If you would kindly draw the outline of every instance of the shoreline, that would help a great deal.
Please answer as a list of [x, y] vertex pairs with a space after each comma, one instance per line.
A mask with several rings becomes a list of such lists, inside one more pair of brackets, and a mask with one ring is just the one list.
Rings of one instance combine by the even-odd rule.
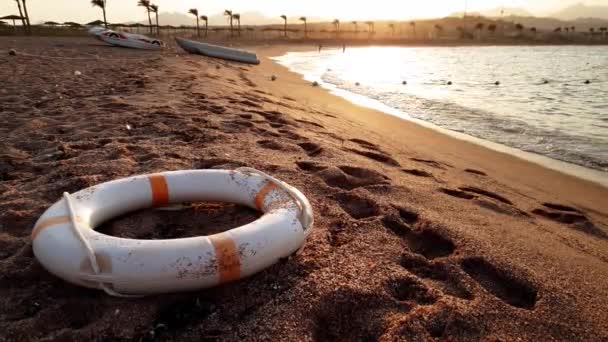
[[[401, 121], [410, 123], [407, 128], [414, 126], [422, 130], [443, 136], [448, 143], [446, 145], [450, 146], [455, 143], [464, 150], [468, 150], [468, 146], [475, 145], [475, 154], [487, 156], [497, 154], [493, 157], [487, 159], [492, 161], [488, 163], [482, 162], [478, 163], [490, 169], [492, 164], [514, 162], [529, 174], [542, 173], [545, 169], [549, 175], [554, 174], [561, 176], [557, 183], [566, 182], [567, 188], [575, 187], [578, 180], [585, 184], [585, 188], [595, 193], [594, 187], [599, 187], [597, 194], [608, 196], [608, 181], [601, 171], [591, 169], [512, 148], [501, 144], [447, 130], [432, 124], [424, 124], [418, 120], [410, 120], [378, 109], [370, 106], [368, 113], [373, 113], [373, 117], [380, 116], [388, 116], [397, 120], [386, 120], [392, 123]], [[274, 64], [280, 68], [272, 68], [273, 72], [290, 73], [289, 80], [298, 82], [302, 87], [311, 87], [310, 83], [301, 75], [290, 70], [276, 61], [275, 58], [291, 51], [301, 52], [314, 51], [314, 47], [299, 46], [294, 49], [290, 46], [271, 46], [258, 50], [267, 62]], [[356, 108], [369, 107], [362, 104], [358, 104], [340, 96], [332, 94], [329, 89], [318, 87], [330, 97], [337, 97]], [[524, 177], [504, 175], [506, 177], [513, 178], [526, 183], [532, 184], [544, 177], [533, 176], [524, 181]], [[529, 154], [532, 160], [537, 155], [541, 162], [525, 159], [521, 155]], [[507, 149], [511, 149], [518, 153], [511, 153], [499, 150], [503, 147]], [[382, 130], [389, 137], [394, 137], [399, 134], [386, 132], [386, 130]], [[545, 164], [545, 162], [555, 162], [555, 168]], [[485, 145], [484, 143], [497, 145], [497, 149]], [[590, 171], [588, 175], [580, 175], [586, 171]], [[398, 123], [396, 126], [388, 125], [392, 127], [402, 127]], [[567, 170], [571, 166], [575, 170]], [[569, 192], [559, 192], [565, 195]], [[596, 197], [599, 201], [601, 196]], [[456, 152], [449, 152], [453, 155]]]
[[[377, 110], [389, 115], [395, 116], [401, 119], [409, 121], [434, 130], [441, 134], [448, 135], [459, 140], [468, 141], [497, 152], [504, 153], [555, 171], [587, 181], [595, 183], [605, 188], [608, 188], [608, 172], [603, 171], [591, 168], [566, 161], [552, 158], [539, 154], [522, 150], [506, 145], [463, 133], [450, 130], [429, 122], [411, 117], [397, 109], [384, 104], [381, 102], [337, 87], [320, 80], [307, 79], [305, 75], [299, 73], [282, 64], [278, 59], [290, 51], [287, 50], [276, 55], [268, 56], [272, 61], [288, 68], [290, 72], [301, 75], [303, 79], [310, 82], [317, 81], [321, 87], [327, 90], [332, 94], [346, 99], [354, 104]], [[317, 52], [312, 48], [309, 50], [298, 50], [298, 52]]]

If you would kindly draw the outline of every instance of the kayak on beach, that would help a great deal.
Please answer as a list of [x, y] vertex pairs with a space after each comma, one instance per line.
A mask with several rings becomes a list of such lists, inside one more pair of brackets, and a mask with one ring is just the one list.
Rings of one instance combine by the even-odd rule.
[[163, 48], [166, 45], [160, 40], [141, 35], [104, 29], [100, 27], [94, 27], [89, 30], [89, 34], [93, 35], [96, 38], [106, 43], [116, 46], [131, 48], [151, 50], [158, 50]]
[[242, 50], [204, 43], [199, 42], [176, 37], [175, 39], [178, 45], [186, 51], [190, 53], [203, 55], [204, 56], [223, 59], [233, 61], [251, 64], [261, 64], [255, 53]]

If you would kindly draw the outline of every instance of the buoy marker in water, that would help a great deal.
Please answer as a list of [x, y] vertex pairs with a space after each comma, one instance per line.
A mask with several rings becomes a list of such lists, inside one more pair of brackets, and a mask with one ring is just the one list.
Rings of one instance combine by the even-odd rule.
[[498, 82], [497, 80], [494, 84], [497, 86], [501, 85], [500, 84], [499, 80]]
[[453, 84], [452, 81], [448, 81], [447, 84], [448, 85], [452, 85]]
[[402, 85], [407, 85], [407, 81], [403, 80], [405, 81], [402, 81]]
[[583, 83], [588, 84], [592, 83], [589, 81], [591, 80], [587, 80]]

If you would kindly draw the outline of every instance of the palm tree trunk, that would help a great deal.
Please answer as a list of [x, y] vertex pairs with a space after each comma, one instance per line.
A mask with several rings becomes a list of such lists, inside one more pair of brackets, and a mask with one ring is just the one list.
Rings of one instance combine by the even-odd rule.
[[287, 20], [285, 20], [284, 25], [284, 37], [287, 37]]
[[304, 30], [305, 28], [305, 39], [308, 35], [307, 27], [307, 23], [305, 20], [304, 24], [305, 26]]
[[[26, 20], [22, 10], [21, 4], [20, 0], [17, 0], [18, 7], [20, 18], [21, 16], [22, 25], [24, 29], [24, 31], [27, 27]], [[13, 22], [14, 24], [14, 19]], [[15, 25], [14, 26], [15, 28]]]
[[28, 31], [32, 32], [31, 31], [31, 25], [29, 17], [29, 14], [27, 8], [26, 0], [22, 0], [23, 2], [24, 13], [25, 15], [28, 27]]
[[207, 37], [208, 33], [208, 20], [206, 20], [205, 23], [205, 37]]
[[233, 19], [231, 15], [230, 20], [230, 35], [232, 38], [233, 34]]
[[198, 16], [197, 15], [197, 37], [201, 38], [200, 37], [200, 33], [199, 20]]
[[239, 18], [237, 23], [238, 25], [238, 35], [240, 38], [241, 34], [241, 25], [240, 20]]
[[104, 2], [104, 7], [102, 8], [104, 21], [104, 25], [107, 30], [108, 26], [106, 15], [105, 3]]
[[156, 22], [156, 26], [157, 36], [160, 36], [160, 30], [158, 16], [158, 12], [155, 12]]
[[152, 23], [150, 13], [150, 9], [147, 9], [147, 11], [149, 22], [149, 33], [152, 34], [153, 32]]

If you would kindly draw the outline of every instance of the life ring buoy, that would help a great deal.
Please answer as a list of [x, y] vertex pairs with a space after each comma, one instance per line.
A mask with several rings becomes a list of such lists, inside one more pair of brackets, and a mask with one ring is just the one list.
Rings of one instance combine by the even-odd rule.
[[[112, 295], [140, 295], [191, 290], [209, 287], [252, 275], [299, 250], [312, 229], [313, 213], [310, 203], [300, 191], [255, 169], [242, 168], [233, 171], [223, 170], [199, 170], [177, 171], [119, 179], [94, 186], [64, 197], [53, 205], [39, 218], [32, 231], [33, 251], [40, 263], [53, 274], [69, 282], [86, 287], [101, 289]], [[139, 240], [114, 237], [97, 232], [93, 229], [109, 219], [138, 209], [191, 201], [218, 201], [236, 203], [261, 210], [265, 214], [252, 223], [215, 235], [169, 240]]]

